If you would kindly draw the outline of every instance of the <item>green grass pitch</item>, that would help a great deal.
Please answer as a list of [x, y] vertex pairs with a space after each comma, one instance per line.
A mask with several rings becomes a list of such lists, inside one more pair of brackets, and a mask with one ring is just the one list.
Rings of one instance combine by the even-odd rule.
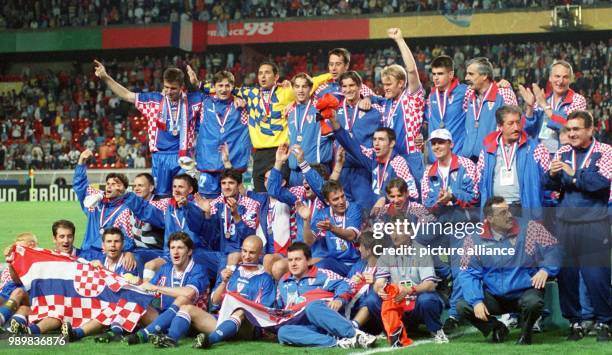
[[[514, 342], [518, 336], [518, 331], [514, 330], [506, 344], [490, 344], [478, 333], [471, 328], [465, 326], [465, 335], [451, 339], [449, 344], [439, 345], [423, 343], [413, 347], [392, 351], [396, 353], [431, 354], [548, 354], [611, 354], [612, 350], [609, 344], [597, 343], [592, 336], [575, 343], [565, 342], [565, 330], [554, 330], [534, 335], [534, 344], [530, 346], [515, 346]], [[69, 219], [77, 225], [77, 238], [76, 245], [80, 245], [85, 225], [85, 219], [76, 202], [14, 202], [10, 203], [2, 202], [0, 206], [0, 247], [7, 247], [18, 233], [29, 231], [37, 235], [41, 247], [52, 247], [51, 223], [58, 219]], [[90, 337], [81, 341], [61, 347], [45, 348], [9, 347], [5, 339], [0, 342], [0, 353], [7, 354], [27, 353], [32, 354], [47, 354], [51, 353], [64, 354], [132, 354], [147, 352], [175, 354], [200, 353], [204, 351], [191, 349], [191, 338], [182, 340], [178, 348], [158, 350], [147, 344], [129, 347], [124, 344], [96, 344]], [[280, 345], [273, 342], [233, 341], [214, 346], [205, 352], [213, 354], [276, 354], [333, 353], [337, 354], [366, 352], [364, 350], [315, 349], [313, 348], [301, 349]], [[378, 340], [377, 347], [367, 352], [388, 352], [386, 341]], [[409, 335], [415, 340], [430, 339], [424, 331], [418, 334]]]

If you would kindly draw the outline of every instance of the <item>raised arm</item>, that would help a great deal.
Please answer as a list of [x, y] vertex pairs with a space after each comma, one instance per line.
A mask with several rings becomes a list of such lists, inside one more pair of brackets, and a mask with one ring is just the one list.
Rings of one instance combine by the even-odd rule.
[[113, 93], [125, 101], [129, 102], [134, 103], [136, 98], [136, 93], [132, 92], [118, 83], [112, 78], [108, 75], [104, 66], [100, 61], [94, 60], [95, 75], [99, 78], [105, 83]]
[[417, 91], [421, 85], [415, 60], [410, 49], [405, 41], [399, 28], [390, 28], [387, 32], [389, 37], [395, 41], [400, 51], [407, 72], [408, 78], [407, 88], [409, 89], [409, 93], [413, 93]]

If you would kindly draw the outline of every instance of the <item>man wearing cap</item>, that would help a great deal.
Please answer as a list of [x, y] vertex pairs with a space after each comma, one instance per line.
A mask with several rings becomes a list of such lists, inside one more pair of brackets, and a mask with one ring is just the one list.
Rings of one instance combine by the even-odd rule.
[[477, 201], [476, 180], [476, 166], [472, 161], [466, 158], [455, 155], [452, 151], [453, 145], [453, 139], [451, 134], [446, 128], [442, 128], [433, 131], [428, 141], [431, 145], [435, 160], [422, 180], [422, 197], [423, 205], [441, 215], [451, 211], [445, 207], [458, 206], [464, 208], [472, 206]]
[[498, 130], [488, 134], [483, 141], [484, 146], [480, 153], [477, 168], [479, 182], [477, 186], [481, 201], [481, 218], [485, 200], [486, 201], [493, 196], [502, 196], [510, 207], [514, 216], [523, 216], [541, 219], [543, 194], [541, 183], [543, 176], [548, 172], [550, 164], [550, 158], [548, 150], [534, 139], [528, 138], [526, 133], [521, 127], [521, 110], [516, 106], [503, 106], [495, 112]]
[[[433, 130], [428, 140], [435, 160], [423, 178], [421, 183], [423, 203], [438, 219], [440, 223], [466, 222], [470, 218], [466, 209], [478, 203], [478, 193], [476, 187], [476, 166], [470, 159], [453, 154], [453, 139], [451, 134], [446, 128]], [[445, 324], [445, 330], [450, 331], [458, 325], [458, 314], [456, 310], [456, 304], [462, 297], [462, 292], [458, 280], [460, 256], [453, 256], [450, 260], [451, 272], [453, 283], [450, 301], [449, 318]], [[438, 241], [441, 246], [461, 247], [463, 241], [449, 234]]]

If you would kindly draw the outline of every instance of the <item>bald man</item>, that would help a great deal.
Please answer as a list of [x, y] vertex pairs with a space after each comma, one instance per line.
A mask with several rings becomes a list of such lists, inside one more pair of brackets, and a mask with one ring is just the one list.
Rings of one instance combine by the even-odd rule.
[[[218, 277], [215, 289], [212, 294], [211, 298], [213, 306], [221, 306], [226, 292], [235, 292], [248, 299], [268, 307], [272, 307], [275, 299], [275, 285], [271, 275], [265, 272], [264, 267], [260, 263], [263, 246], [262, 240], [257, 235], [251, 235], [242, 242], [239, 264], [231, 266], [221, 271]], [[202, 309], [192, 306], [185, 306], [180, 309], [173, 321], [167, 335], [162, 335], [151, 341], [158, 347], [175, 347], [179, 339], [185, 335], [191, 326], [200, 332], [194, 343], [194, 347], [199, 348], [209, 347], [213, 344], [232, 338], [237, 334], [242, 322], [245, 318], [242, 310], [235, 311], [228, 320], [224, 321], [217, 325], [216, 319]]]

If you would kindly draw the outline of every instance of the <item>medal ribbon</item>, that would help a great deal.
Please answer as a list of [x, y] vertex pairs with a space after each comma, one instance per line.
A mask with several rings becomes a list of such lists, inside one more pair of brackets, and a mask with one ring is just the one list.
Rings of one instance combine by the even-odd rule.
[[381, 191], [383, 182], [384, 182], [384, 176], [388, 166], [391, 160], [390, 156], [389, 158], [385, 164], [384, 165], [382, 172], [380, 170], [380, 165], [382, 164], [378, 164], [377, 169], [377, 190], [380, 191]]
[[503, 136], [500, 136], [500, 143], [499, 143], [502, 149], [502, 155], [504, 162], [504, 167], [505, 165], [507, 171], [511, 171], [512, 164], [515, 157], [516, 151], [518, 144], [516, 141], [512, 146], [512, 148], [509, 159], [506, 154], [505, 143]]
[[474, 116], [475, 121], [478, 122], [480, 117], [481, 111], [484, 105], [485, 100], [488, 96], [491, 90], [492, 90], [493, 84], [490, 84], [490, 85], [485, 94], [483, 97], [482, 102], [481, 100], [477, 113], [476, 110], [476, 99], [475, 97], [472, 99]]
[[213, 101], [213, 110], [214, 110], [217, 121], [222, 129], [223, 129], [226, 122], [231, 111], [232, 103], [232, 101], [230, 101], [227, 106], [225, 110], [222, 119], [218, 112], [217, 112], [215, 103]]
[[359, 110], [359, 109], [358, 105], [355, 105], [354, 110], [352, 115], [352, 119], [349, 118], [349, 115], [346, 103], [347, 99], [344, 99], [343, 104], [344, 113], [346, 122], [345, 129], [349, 132], [351, 132], [352, 128], [353, 127], [357, 117]]
[[275, 91], [276, 87], [276, 85], [274, 85], [269, 94], [268, 99], [268, 100], [265, 99], [265, 95], [263, 93], [263, 89], [260, 89], [259, 98], [260, 96], [260, 101], [266, 113], [266, 115], [270, 115], [271, 109], [271, 105], [272, 97]]
[[443, 100], [440, 99], [440, 95], [439, 90], [440, 89], [436, 88], [436, 95], [438, 103], [438, 109], [440, 117], [440, 121], [444, 123], [444, 118], [446, 110], [447, 101], [448, 93], [449, 90], [445, 90], [443, 96]]
[[[596, 141], [594, 138], [593, 141], [584, 159], [580, 165], [580, 169], [583, 169], [586, 165], [589, 160], [590, 162], [590, 159], [593, 153]], [[571, 161], [573, 170], [576, 171], [576, 154], [575, 150], [572, 150], [572, 159]]]
[[104, 228], [104, 227], [118, 212], [121, 207], [121, 205], [117, 206], [115, 209], [108, 218], [104, 219], [104, 216], [106, 207], [107, 206], [103, 205], [101, 210], [100, 219], [100, 228]]
[[294, 111], [295, 125], [295, 126], [298, 136], [301, 136], [306, 118], [308, 116], [308, 112], [311, 105], [311, 100], [309, 100], [307, 104], [303, 115], [302, 116], [300, 124], [298, 126], [297, 108], [297, 104]]

